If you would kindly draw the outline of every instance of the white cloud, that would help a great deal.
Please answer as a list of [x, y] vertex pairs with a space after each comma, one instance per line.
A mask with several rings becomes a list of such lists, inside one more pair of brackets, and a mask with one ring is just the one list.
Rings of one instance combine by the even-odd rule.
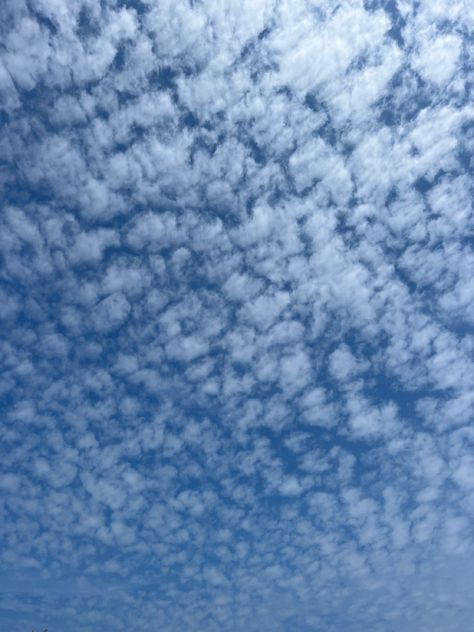
[[99, 302], [92, 312], [92, 323], [98, 331], [103, 332], [111, 331], [120, 326], [124, 323], [130, 313], [131, 307], [125, 296], [119, 292], [110, 295]]
[[468, 164], [472, 150], [465, 60], [470, 11], [458, 0], [414, 3], [315, 2], [140, 2], [39, 0], [35, 3], [6, 0], [1, 27], [0, 76], [3, 215], [0, 220], [1, 412], [2, 565], [8, 630], [38, 628], [34, 613], [63, 630], [191, 630], [352, 629], [468, 632], [471, 624], [473, 479], [472, 207]]
[[422, 77], [440, 86], [448, 82], [456, 71], [458, 67], [458, 62], [462, 47], [462, 43], [459, 37], [455, 35], [441, 35], [423, 42], [419, 53], [415, 58], [414, 63], [414, 67], [419, 70]]
[[273, 294], [262, 294], [245, 306], [244, 313], [257, 328], [264, 330], [271, 326], [290, 302], [290, 297], [288, 293], [283, 291], [278, 291]]

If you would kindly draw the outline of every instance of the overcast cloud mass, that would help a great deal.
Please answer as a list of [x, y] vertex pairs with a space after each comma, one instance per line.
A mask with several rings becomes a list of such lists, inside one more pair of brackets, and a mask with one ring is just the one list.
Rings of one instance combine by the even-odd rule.
[[3, 0], [0, 19], [0, 188], [1, 476], [0, 627], [7, 632], [22, 632], [46, 626], [55, 632], [471, 632], [474, 618], [474, 271], [472, 46], [474, 3], [458, 0]]

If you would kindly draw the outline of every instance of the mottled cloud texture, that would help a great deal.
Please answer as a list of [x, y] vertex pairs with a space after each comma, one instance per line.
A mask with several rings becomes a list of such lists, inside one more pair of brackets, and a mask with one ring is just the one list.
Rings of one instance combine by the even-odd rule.
[[0, 161], [1, 476], [0, 629], [21, 632], [48, 625], [51, 632], [471, 632], [474, 615], [474, 387], [474, 227], [472, 202], [473, 108], [471, 95], [473, 7], [463, 0], [225, 0], [3, 0], [0, 22]]

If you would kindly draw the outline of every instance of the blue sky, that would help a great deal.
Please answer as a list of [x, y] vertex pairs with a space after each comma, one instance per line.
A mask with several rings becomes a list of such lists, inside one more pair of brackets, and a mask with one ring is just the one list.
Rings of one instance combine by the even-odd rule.
[[12, 632], [48, 627], [50, 632], [343, 632], [470, 632], [474, 616], [474, 425], [474, 322], [472, 168], [474, 137], [472, 94], [472, 8], [461, 0], [328, 1], [320, 0], [140, 0], [4, 0], [0, 22], [0, 254], [1, 455], [0, 464], [0, 628]]

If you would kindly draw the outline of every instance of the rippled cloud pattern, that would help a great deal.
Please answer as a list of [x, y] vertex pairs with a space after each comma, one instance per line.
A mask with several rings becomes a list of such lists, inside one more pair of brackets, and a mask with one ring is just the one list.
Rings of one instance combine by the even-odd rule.
[[0, 21], [0, 360], [0, 535], [0, 628], [12, 632], [47, 626], [55, 632], [471, 632], [474, 615], [474, 217], [472, 203], [474, 128], [472, 89], [474, 5], [460, 0], [51, 0], [3, 0]]

